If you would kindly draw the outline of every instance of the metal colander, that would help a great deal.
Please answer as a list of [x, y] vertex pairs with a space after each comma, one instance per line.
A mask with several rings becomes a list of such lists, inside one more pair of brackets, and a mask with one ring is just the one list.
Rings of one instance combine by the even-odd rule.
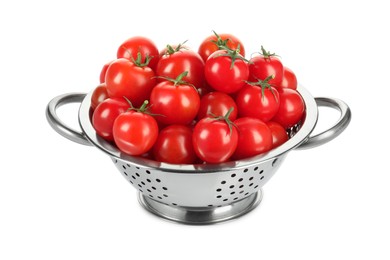
[[[123, 153], [114, 145], [99, 137], [92, 126], [90, 118], [90, 103], [92, 92], [88, 94], [74, 93], [61, 95], [51, 100], [47, 107], [46, 115], [50, 124], [58, 133], [71, 140], [84, 145], [93, 145], [109, 155], [117, 168], [127, 181], [138, 190], [138, 198], [141, 205], [149, 211], [161, 217], [181, 223], [192, 224], [207, 224], [219, 222], [238, 217], [248, 212], [257, 206], [263, 197], [261, 187], [272, 177], [287, 155], [290, 150], [310, 148], [326, 143], [340, 134], [348, 125], [351, 119], [351, 113], [349, 108], [343, 101], [332, 98], [313, 98], [305, 88], [299, 86], [298, 90], [304, 100], [306, 109], [305, 117], [300, 124], [290, 129], [290, 139], [282, 145], [264, 154], [243, 160], [216, 164], [176, 165], [158, 162], [143, 158], [130, 156]], [[310, 136], [316, 125], [318, 116], [318, 106], [324, 106], [334, 108], [340, 111], [340, 118], [331, 128], [315, 136]], [[81, 102], [78, 116], [81, 132], [71, 129], [58, 118], [56, 111], [58, 107], [73, 102]]]

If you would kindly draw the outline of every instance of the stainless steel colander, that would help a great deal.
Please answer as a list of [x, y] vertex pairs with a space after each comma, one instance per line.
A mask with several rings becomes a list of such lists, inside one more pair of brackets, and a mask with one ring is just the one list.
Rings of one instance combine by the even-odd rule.
[[[351, 113], [349, 107], [343, 101], [332, 98], [313, 98], [305, 88], [299, 86], [298, 90], [304, 99], [306, 110], [305, 117], [299, 125], [291, 129], [291, 138], [281, 146], [267, 153], [244, 160], [228, 162], [220, 164], [182, 165], [175, 165], [157, 162], [143, 158], [130, 156], [123, 153], [114, 145], [99, 137], [92, 126], [90, 118], [90, 102], [92, 92], [88, 94], [74, 93], [61, 95], [51, 100], [47, 106], [46, 115], [49, 123], [58, 133], [72, 141], [86, 145], [92, 145], [109, 155], [117, 168], [127, 181], [138, 190], [138, 198], [141, 205], [149, 211], [161, 217], [181, 223], [192, 224], [210, 224], [236, 218], [250, 211], [258, 205], [263, 197], [261, 188], [274, 174], [290, 151], [294, 149], [300, 149], [311, 148], [325, 143], [337, 137], [348, 125], [351, 119]], [[327, 130], [315, 136], [310, 136], [317, 123], [319, 105], [340, 110], [340, 117], [336, 123]], [[78, 117], [81, 131], [73, 130], [60, 120], [56, 113], [57, 107], [74, 102], [81, 102]]]

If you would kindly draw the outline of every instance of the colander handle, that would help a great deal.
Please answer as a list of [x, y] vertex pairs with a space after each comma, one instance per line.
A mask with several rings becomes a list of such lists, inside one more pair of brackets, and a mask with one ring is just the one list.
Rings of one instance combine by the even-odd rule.
[[46, 116], [49, 123], [54, 130], [61, 135], [66, 138], [77, 143], [85, 145], [92, 146], [92, 145], [85, 136], [84, 132], [74, 130], [65, 124], [58, 116], [56, 112], [59, 107], [71, 103], [81, 103], [84, 98], [86, 94], [82, 93], [70, 93], [66, 94], [60, 95], [51, 100], [48, 104], [46, 110]]
[[302, 144], [295, 149], [307, 149], [319, 146], [328, 142], [332, 140], [342, 133], [346, 128], [350, 122], [352, 114], [350, 109], [344, 101], [334, 98], [317, 97], [315, 100], [318, 106], [333, 108], [339, 110], [340, 116], [337, 122], [333, 126], [326, 130], [320, 133], [313, 136], [309, 136], [308, 140]]

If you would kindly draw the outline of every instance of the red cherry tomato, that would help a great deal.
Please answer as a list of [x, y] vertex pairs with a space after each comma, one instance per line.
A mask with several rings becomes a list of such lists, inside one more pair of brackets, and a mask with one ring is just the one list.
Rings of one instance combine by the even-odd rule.
[[262, 86], [251, 84], [247, 84], [237, 93], [236, 100], [236, 105], [237, 103], [239, 117], [250, 117], [257, 118], [265, 122], [269, 121], [275, 116], [279, 109], [279, 96], [278, 91], [274, 88], [270, 86]]
[[272, 135], [271, 131], [267, 125], [262, 121], [258, 119], [254, 118], [247, 117], [243, 117], [233, 121], [238, 130], [238, 144], [234, 154], [232, 158], [237, 160], [242, 159], [248, 158], [269, 151], [272, 147]]
[[141, 61], [144, 62], [147, 56], [151, 58], [148, 66], [154, 70], [155, 70], [159, 59], [159, 54], [158, 49], [154, 42], [148, 38], [140, 36], [136, 36], [130, 38], [125, 41], [118, 47], [117, 54], [117, 58], [125, 58], [131, 61], [136, 60], [139, 52], [141, 55]]
[[244, 58], [245, 56], [245, 49], [243, 43], [235, 36], [231, 34], [219, 34], [219, 35], [214, 32], [214, 35], [209, 36], [203, 40], [199, 47], [198, 52], [204, 61], [206, 62], [209, 56], [216, 51], [221, 49], [221, 47], [226, 47], [235, 50], [239, 47], [239, 52]]
[[273, 78], [268, 82], [275, 86], [279, 86], [282, 80], [284, 68], [282, 63], [278, 57], [274, 54], [267, 52], [262, 46], [262, 55], [251, 58], [249, 64], [249, 69], [250, 73], [249, 77], [249, 81], [265, 80], [265, 79], [273, 74]]
[[121, 98], [124, 96], [129, 99], [132, 103], [135, 108], [141, 106], [144, 101], [148, 99], [152, 90], [156, 83], [155, 75], [152, 69], [146, 66], [142, 67], [138, 66], [132, 62], [126, 59], [122, 58], [114, 61], [110, 64], [106, 72], [106, 84], [108, 93], [110, 97], [116, 97]]
[[237, 53], [233, 53], [229, 54], [227, 50], [220, 50], [215, 52], [210, 56], [206, 62], [205, 67], [205, 75], [207, 83], [215, 90], [229, 94], [237, 91], [243, 87], [245, 83], [248, 79], [249, 73], [248, 65], [241, 55]]
[[153, 148], [153, 153], [155, 160], [174, 164], [190, 164], [194, 163], [197, 159], [193, 148], [192, 139], [192, 131], [190, 127], [182, 125], [170, 125], [160, 131], [156, 142]]
[[271, 121], [270, 121], [266, 123], [269, 128], [270, 128], [272, 135], [272, 144], [273, 142], [272, 148], [275, 148], [281, 145], [287, 141], [288, 141], [289, 138], [287, 133], [283, 126], [282, 126], [278, 123]]
[[113, 125], [115, 120], [118, 116], [126, 111], [130, 106], [126, 100], [122, 98], [108, 98], [99, 104], [96, 108], [93, 113], [92, 119], [92, 123], [97, 134], [103, 138], [109, 141], [113, 141]]
[[[179, 75], [185, 71], [189, 72], [182, 80], [193, 85], [197, 88], [203, 87], [204, 83], [204, 63], [202, 59], [199, 54], [193, 51], [188, 49], [184, 49], [180, 44], [175, 50], [171, 46], [171, 50], [162, 55], [157, 65], [156, 72], [157, 76], [170, 78], [174, 79], [178, 77]], [[165, 80], [162, 78], [158, 78], [159, 83]]]
[[158, 84], [154, 87], [150, 96], [150, 109], [151, 113], [156, 114], [156, 120], [163, 125], [178, 124], [187, 125], [191, 123], [195, 118], [198, 112], [200, 104], [200, 98], [198, 93], [194, 87], [185, 83], [181, 80], [186, 73], [182, 73], [176, 80], [168, 81], [164, 81]]
[[101, 70], [99, 77], [99, 79], [100, 83], [104, 83], [105, 82], [105, 78], [106, 72], [109, 66], [113, 61], [113, 60], [109, 62], [108, 62], [105, 64], [104, 65]]
[[102, 83], [96, 87], [93, 92], [91, 98], [91, 107], [93, 110], [102, 102], [109, 97], [108, 96], [106, 85], [105, 83]]
[[115, 143], [121, 151], [127, 154], [136, 156], [145, 154], [152, 148], [157, 139], [158, 135], [158, 126], [156, 121], [153, 116], [139, 111], [130, 110], [118, 116], [114, 123], [113, 128], [113, 134]]
[[286, 129], [293, 126], [298, 123], [301, 119], [304, 113], [305, 109], [305, 105], [303, 99], [299, 93], [295, 90], [287, 88], [280, 88], [278, 89], [280, 100], [280, 106], [278, 112], [272, 120], [282, 125]]
[[195, 152], [200, 159], [208, 163], [219, 163], [228, 161], [233, 154], [236, 149], [238, 140], [238, 134], [237, 130], [234, 126], [230, 125], [224, 120], [219, 120], [212, 118], [203, 118], [195, 125], [193, 133], [193, 144]]
[[288, 88], [296, 90], [298, 85], [297, 78], [295, 74], [292, 70], [287, 67], [284, 67], [284, 71], [282, 80], [278, 87], [284, 88]]
[[198, 112], [197, 119], [199, 120], [205, 117], [224, 116], [229, 110], [229, 109], [233, 108], [233, 111], [230, 113], [229, 118], [233, 122], [237, 117], [237, 106], [235, 102], [232, 97], [227, 94], [220, 92], [210, 92], [203, 96], [200, 101], [200, 107]]

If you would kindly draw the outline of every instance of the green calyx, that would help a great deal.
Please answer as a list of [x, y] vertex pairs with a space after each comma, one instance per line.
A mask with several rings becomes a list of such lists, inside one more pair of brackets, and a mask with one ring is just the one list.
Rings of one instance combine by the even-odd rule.
[[270, 57], [279, 56], [274, 53], [272, 53], [270, 52], [265, 50], [265, 49], [261, 44], [261, 53], [260, 53], [265, 59], [269, 59]]
[[129, 111], [133, 111], [131, 110], [138, 112], [149, 114], [148, 110], [150, 107], [149, 105], [148, 107], [149, 101], [147, 100], [145, 100], [141, 106], [141, 107], [138, 108], [134, 107], [132, 103], [127, 97], [123, 96], [123, 98], [127, 101], [130, 106], [131, 107], [126, 110]]
[[239, 46], [238, 44], [237, 49], [234, 50], [229, 48], [230, 47], [222, 46], [221, 45], [220, 49], [225, 51], [226, 53], [215, 56], [215, 57], [224, 56], [229, 57], [231, 58], [231, 62], [230, 69], [233, 69], [236, 59], [244, 61], [248, 63], [249, 63], [249, 61], [243, 57], [240, 53], [240, 44]]
[[177, 76], [175, 79], [173, 78], [162, 76], [156, 76], [156, 78], [159, 78], [164, 79], [173, 83], [174, 83], [174, 86], [186, 85], [191, 86], [197, 91], [196, 87], [192, 84], [182, 79], [188, 75], [188, 71], [184, 71], [184, 72]]
[[224, 121], [228, 125], [229, 129], [229, 135], [233, 134], [232, 133], [232, 129], [234, 125], [235, 128], [236, 126], [229, 118], [230, 114], [233, 112], [234, 108], [232, 106], [224, 116], [216, 116], [215, 114], [211, 113], [209, 114], [212, 116], [211, 120]]
[[246, 81], [247, 84], [254, 86], [259, 86], [261, 88], [262, 98], [263, 100], [264, 98], [264, 93], [265, 89], [269, 89], [274, 96], [275, 98], [275, 94], [272, 88], [274, 86], [271, 82], [270, 84], [269, 81], [275, 78], [274, 73], [263, 80], [257, 79], [257, 81], [255, 82], [250, 82]]
[[213, 30], [214, 35], [217, 37], [217, 40], [214, 40], [210, 41], [217, 45], [218, 48], [221, 49], [225, 47], [229, 47], [227, 45], [227, 43], [231, 40], [228, 38], [224, 40]]
[[168, 44], [166, 47], [166, 51], [165, 54], [170, 55], [174, 54], [174, 53], [178, 52], [183, 49], [188, 49], [183, 45], [189, 40], [187, 40], [182, 43], [178, 44], [175, 48], [171, 45]]
[[142, 55], [140, 51], [137, 54], [137, 59], [134, 59], [131, 55], [131, 60], [135, 65], [139, 67], [143, 67], [148, 66], [150, 62], [153, 57], [154, 56], [148, 56], [150, 55], [146, 54], [144, 63], [142, 60]]

